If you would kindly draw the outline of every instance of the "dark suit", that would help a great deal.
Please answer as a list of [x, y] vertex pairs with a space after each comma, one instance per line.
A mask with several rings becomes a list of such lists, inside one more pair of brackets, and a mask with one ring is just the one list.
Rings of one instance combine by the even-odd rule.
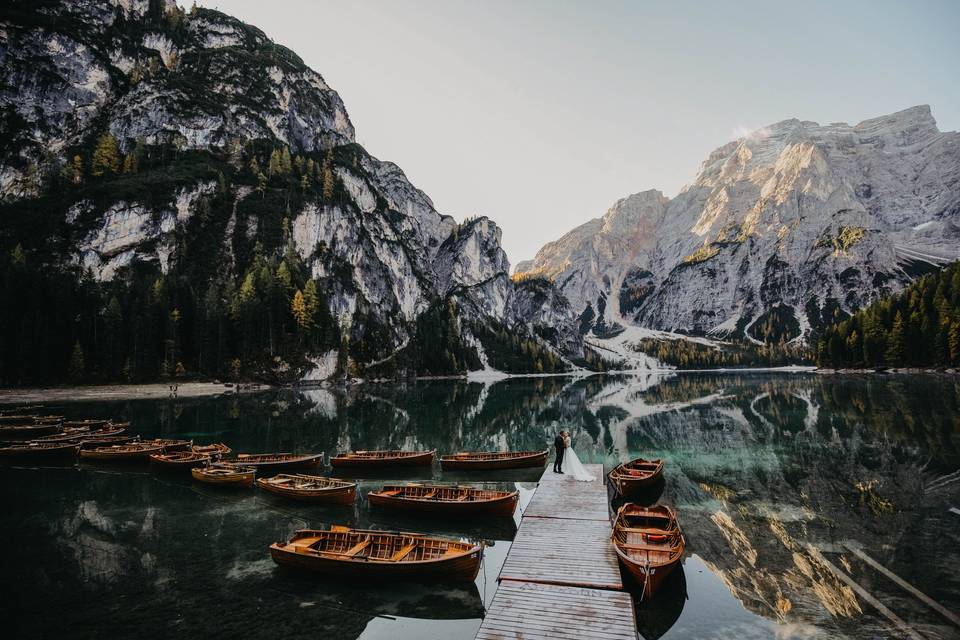
[[553, 472], [562, 472], [562, 466], [565, 449], [565, 444], [563, 436], [559, 434], [555, 438], [554, 444], [556, 451], [556, 455]]

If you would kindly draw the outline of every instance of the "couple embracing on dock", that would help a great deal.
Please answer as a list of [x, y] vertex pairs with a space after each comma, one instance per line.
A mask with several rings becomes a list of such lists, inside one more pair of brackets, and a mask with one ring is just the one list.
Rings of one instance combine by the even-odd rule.
[[576, 453], [572, 447], [572, 440], [569, 431], [559, 431], [554, 440], [554, 446], [556, 450], [556, 455], [553, 469], [553, 473], [564, 474], [563, 467], [565, 460], [571, 475], [575, 480], [582, 481], [592, 481], [596, 478], [588, 472], [580, 461]]

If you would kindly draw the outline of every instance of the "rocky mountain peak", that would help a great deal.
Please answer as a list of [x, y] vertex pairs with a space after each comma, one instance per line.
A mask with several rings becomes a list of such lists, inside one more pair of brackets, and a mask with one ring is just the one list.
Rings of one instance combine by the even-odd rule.
[[669, 201], [660, 190], [651, 189], [631, 195], [614, 203], [602, 218], [604, 232], [614, 232], [620, 230], [634, 233], [644, 225], [657, 225], [662, 218], [666, 205]]
[[[704, 161], [694, 181], [670, 201], [651, 190], [616, 202], [602, 219], [590, 221], [545, 245], [533, 260], [518, 266], [518, 272], [547, 274], [559, 284], [575, 310], [600, 322], [633, 323], [652, 328], [698, 333], [734, 334], [757, 340], [759, 325], [770, 326], [770, 314], [776, 314], [777, 338], [803, 340], [829, 316], [850, 312], [882, 295], [896, 292], [914, 277], [960, 256], [960, 145], [958, 133], [940, 133], [928, 106], [922, 105], [856, 124], [824, 124], [792, 118], [764, 127], [717, 148]], [[643, 204], [632, 199], [649, 193]]]
[[[219, 12], [200, 8], [185, 11], [169, 0], [52, 0], [39, 4], [17, 0], [4, 12], [0, 31], [0, 109], [6, 134], [0, 145], [0, 250], [20, 245], [34, 263], [69, 272], [108, 291], [129, 290], [118, 299], [125, 318], [138, 312], [124, 307], [146, 295], [138, 286], [177, 292], [165, 298], [192, 332], [210, 308], [231, 309], [232, 322], [244, 321], [232, 336], [219, 338], [246, 363], [283, 351], [289, 356], [321, 355], [322, 362], [338, 361], [341, 375], [348, 357], [329, 354], [348, 347], [356, 368], [376, 364], [378, 375], [407, 371], [454, 373], [483, 364], [485, 346], [497, 352], [496, 362], [547, 371], [568, 366], [561, 356], [581, 357], [576, 321], [562, 295], [548, 283], [535, 308], [530, 295], [516, 296], [498, 226], [483, 215], [460, 223], [436, 210], [429, 197], [411, 184], [399, 166], [373, 157], [355, 142], [354, 129], [338, 94], [293, 52], [271, 41], [262, 31]], [[509, 329], [524, 345], [523, 356], [504, 343]], [[282, 346], [295, 327], [311, 336]], [[161, 356], [149, 353], [143, 368], [155, 367]], [[309, 320], [302, 316], [309, 283]], [[199, 345], [208, 338], [193, 334], [191, 344]], [[293, 307], [300, 314], [297, 326], [290, 321]], [[225, 360], [210, 365], [218, 375]], [[284, 300], [299, 291], [301, 301]]]

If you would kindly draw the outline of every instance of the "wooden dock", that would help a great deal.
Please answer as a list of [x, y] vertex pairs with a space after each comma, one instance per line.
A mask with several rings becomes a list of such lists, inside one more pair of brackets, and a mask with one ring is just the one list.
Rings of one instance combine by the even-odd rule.
[[611, 530], [606, 486], [603, 481], [603, 465], [587, 465], [588, 470], [598, 478], [593, 482], [578, 482], [566, 475], [554, 474], [550, 468], [545, 471], [533, 496], [522, 516], [521, 523], [499, 575], [499, 586], [476, 637], [480, 640], [528, 639], [579, 640], [598, 638], [605, 640], [636, 640], [636, 632], [632, 597], [624, 591], [617, 559], [609, 540]]

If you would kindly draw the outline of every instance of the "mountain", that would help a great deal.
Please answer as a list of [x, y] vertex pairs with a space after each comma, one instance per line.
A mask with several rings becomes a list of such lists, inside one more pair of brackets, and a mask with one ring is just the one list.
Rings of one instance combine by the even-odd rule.
[[916, 277], [960, 257], [960, 133], [939, 131], [928, 106], [919, 106], [852, 125], [840, 123], [825, 125], [793, 119], [773, 124], [722, 146], [709, 155], [693, 182], [672, 199], [653, 189], [617, 201], [602, 217], [589, 221], [543, 247], [533, 260], [516, 265], [520, 276], [540, 275], [556, 283], [575, 311], [600, 334], [619, 325], [637, 325], [653, 329], [765, 341], [807, 341], [813, 331], [903, 287]]
[[[456, 373], [499, 364], [521, 371], [562, 370], [583, 353], [575, 315], [560, 294], [541, 283], [512, 284], [498, 226], [483, 216], [460, 223], [440, 213], [395, 164], [374, 158], [355, 142], [354, 128], [338, 94], [294, 53], [268, 39], [261, 31], [219, 12], [196, 8], [186, 13], [171, 0], [17, 0], [0, 8], [0, 113], [4, 134], [0, 143], [0, 247], [4, 299], [19, 301], [0, 314], [3, 334], [3, 383], [58, 382], [71, 367], [76, 377], [145, 379], [176, 370], [222, 376], [243, 374], [324, 377], [334, 374]], [[490, 361], [485, 348], [501, 353], [515, 348], [520, 357]]]

